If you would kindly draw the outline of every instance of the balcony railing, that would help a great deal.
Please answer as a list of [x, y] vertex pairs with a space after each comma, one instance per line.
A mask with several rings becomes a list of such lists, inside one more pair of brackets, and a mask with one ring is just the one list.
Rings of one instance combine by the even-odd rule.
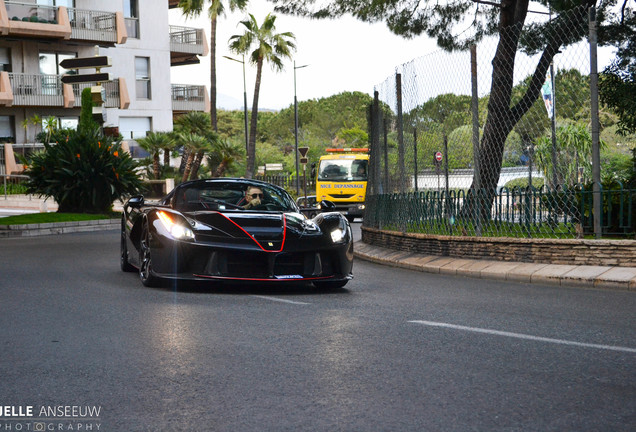
[[188, 85], [172, 84], [172, 107], [173, 111], [181, 111], [185, 112], [190, 111], [206, 111], [206, 87], [201, 85]]
[[82, 10], [74, 8], [69, 8], [68, 13], [72, 31], [70, 39], [81, 40], [100, 41], [104, 42], [117, 43], [117, 32], [116, 13], [87, 10]]
[[[64, 107], [64, 100], [63, 85], [60, 80], [61, 76], [57, 75], [29, 74], [10, 73], [9, 76], [13, 93], [13, 106], [51, 106]], [[120, 94], [119, 81], [115, 80], [102, 83], [106, 92], [106, 100], [103, 107], [110, 108], [120, 108]], [[97, 83], [82, 83], [72, 85], [75, 101], [73, 107], [81, 107], [81, 93], [84, 88], [97, 85]]]
[[18, 21], [48, 24], [58, 24], [57, 7], [42, 5], [31, 3], [24, 3], [20, 2], [6, 1], [5, 3], [8, 19], [14, 21]]
[[202, 29], [191, 28], [171, 25], [170, 28], [170, 45], [171, 51], [182, 53], [188, 53], [192, 54], [205, 55], [204, 38], [204, 33]]
[[64, 101], [62, 84], [58, 75], [30, 74], [10, 73], [9, 76], [13, 93], [13, 105], [18, 106], [64, 106]]
[[[118, 28], [118, 13], [43, 5], [31, 3], [11, 1], [0, 2], [0, 9], [4, 6], [8, 20], [8, 25], [3, 25], [1, 29], [3, 34], [32, 36], [36, 35], [42, 38], [60, 39], [61, 38], [96, 43], [112, 44], [125, 42], [123, 28]], [[0, 15], [4, 11], [0, 10]], [[120, 27], [124, 26], [120, 23]]]
[[[120, 108], [120, 94], [119, 81], [109, 81], [100, 83], [105, 88], [106, 98], [104, 104], [105, 108]], [[75, 107], [81, 107], [81, 94], [84, 89], [98, 85], [94, 82], [92, 83], [81, 83], [72, 85], [75, 98]]]

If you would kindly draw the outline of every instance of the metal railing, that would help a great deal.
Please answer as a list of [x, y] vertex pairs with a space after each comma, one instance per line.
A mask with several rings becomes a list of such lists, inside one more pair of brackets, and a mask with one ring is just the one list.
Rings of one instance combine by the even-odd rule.
[[179, 26], [170, 25], [170, 45], [171, 51], [183, 53], [199, 54], [203, 54], [204, 51], [203, 46], [203, 30], [199, 29]]
[[25, 175], [2, 175], [3, 179], [2, 186], [3, 188], [2, 195], [6, 201], [10, 195], [27, 195], [29, 200], [32, 196], [26, 194], [27, 189], [25, 184], [29, 177]]
[[6, 1], [5, 4], [9, 21], [10, 20], [31, 22], [35, 23], [54, 24], [58, 24], [57, 7], [45, 5], [40, 5], [32, 3], [26, 3], [10, 1]]
[[[254, 177], [255, 179], [265, 181], [283, 188], [289, 193], [295, 195], [296, 189], [296, 175], [287, 175], [283, 174], [277, 175], [271, 175], [267, 174], [265, 175], [259, 174]], [[315, 190], [315, 179], [310, 176], [306, 176], [305, 181], [308, 196], [313, 194], [311, 191]], [[303, 180], [302, 176], [299, 177], [300, 191], [301, 195], [304, 195]]]
[[83, 10], [69, 7], [68, 11], [71, 28], [71, 39], [75, 39], [117, 43], [117, 38], [116, 14], [109, 12], [87, 10]]
[[[500, 236], [503, 231], [510, 237], [545, 238], [580, 238], [593, 234], [594, 216], [592, 203], [594, 191], [578, 184], [575, 188], [560, 188], [553, 190], [546, 187], [536, 188], [503, 188], [496, 194], [487, 218], [483, 217], [483, 210], [469, 206], [467, 190], [431, 190], [419, 192], [372, 195], [367, 197], [364, 221], [364, 226], [397, 231], [456, 236], [475, 236], [479, 231], [482, 236]], [[618, 189], [609, 190], [601, 188], [602, 213], [599, 215], [604, 236], [633, 237], [636, 232], [636, 190], [624, 189], [621, 184]], [[486, 196], [488, 191], [482, 190], [478, 194]]]
[[172, 96], [172, 109], [175, 111], [205, 111], [205, 97], [206, 87], [201, 85], [188, 85], [172, 84], [171, 88]]
[[[118, 108], [120, 103], [120, 94], [119, 81], [115, 80], [103, 82], [100, 84], [104, 87], [106, 94], [106, 100], [104, 103], [104, 107], [109, 108]], [[97, 85], [96, 81], [91, 83], [77, 83], [72, 85], [75, 98], [75, 107], [81, 107], [81, 94], [84, 89]]]
[[18, 106], [63, 106], [63, 99], [62, 84], [58, 75], [33, 74], [13, 73], [9, 73], [10, 80], [14, 97], [13, 105]]

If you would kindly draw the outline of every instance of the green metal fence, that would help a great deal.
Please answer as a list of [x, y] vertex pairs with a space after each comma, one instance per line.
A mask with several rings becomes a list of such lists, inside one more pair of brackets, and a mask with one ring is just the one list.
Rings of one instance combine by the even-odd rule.
[[[476, 200], [469, 200], [465, 190], [432, 190], [418, 192], [372, 195], [367, 197], [363, 226], [396, 231], [458, 236], [481, 236], [543, 238], [582, 238], [593, 235], [594, 217], [593, 210], [593, 190], [578, 184], [576, 188], [551, 190], [544, 188], [502, 188], [495, 196], [489, 209], [480, 209], [466, 204], [473, 202], [486, 202], [481, 196]], [[600, 215], [603, 237], [634, 237], [636, 230], [636, 190], [620, 188], [613, 190], [601, 190], [602, 211]], [[482, 189], [478, 195], [486, 195]]]

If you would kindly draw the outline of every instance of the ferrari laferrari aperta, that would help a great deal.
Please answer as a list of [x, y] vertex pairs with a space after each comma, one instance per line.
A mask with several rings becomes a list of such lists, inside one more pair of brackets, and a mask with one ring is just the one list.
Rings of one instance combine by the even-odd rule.
[[123, 271], [138, 271], [142, 283], [147, 286], [156, 286], [167, 280], [194, 280], [287, 283], [310, 281], [318, 288], [335, 288], [344, 286], [352, 277], [353, 255], [353, 243], [351, 229], [345, 217], [337, 212], [320, 213], [312, 219], [305, 217], [285, 190], [265, 182], [245, 179], [216, 178], [182, 183], [164, 198], [156, 202], [145, 201], [142, 196], [132, 197], [124, 206], [121, 231], [121, 267]]

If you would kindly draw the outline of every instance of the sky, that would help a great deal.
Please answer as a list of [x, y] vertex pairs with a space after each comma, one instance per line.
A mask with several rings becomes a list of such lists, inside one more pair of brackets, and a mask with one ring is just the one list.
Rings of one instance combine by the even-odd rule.
[[[294, 59], [296, 63], [296, 94], [299, 101], [328, 97], [346, 91], [359, 91], [373, 95], [374, 86], [382, 82], [390, 75], [395, 73], [396, 67], [413, 59], [438, 50], [434, 42], [424, 36], [409, 40], [397, 36], [391, 33], [384, 23], [370, 24], [361, 22], [351, 17], [344, 17], [337, 20], [315, 20], [276, 13], [276, 32], [293, 32], [297, 49], [293, 59], [285, 61], [285, 69], [281, 72], [273, 72], [269, 66], [264, 67], [259, 99], [259, 109], [270, 109], [279, 110], [294, 104]], [[219, 108], [232, 109], [243, 109], [243, 87], [242, 64], [222, 58], [228, 56], [241, 60], [239, 56], [230, 52], [228, 42], [230, 36], [244, 33], [244, 26], [238, 23], [247, 16], [244, 11], [220, 17], [217, 27], [217, 95]], [[210, 56], [202, 57], [199, 65], [172, 67], [172, 84], [205, 84], [209, 90], [210, 78]], [[178, 8], [170, 10], [170, 24], [204, 28], [209, 45], [210, 27], [207, 11], [198, 18], [186, 20]], [[249, 10], [260, 24], [268, 13], [273, 11], [273, 4], [262, 0], [252, 0], [249, 4]], [[248, 106], [252, 106], [256, 68], [248, 63], [246, 72]]]

